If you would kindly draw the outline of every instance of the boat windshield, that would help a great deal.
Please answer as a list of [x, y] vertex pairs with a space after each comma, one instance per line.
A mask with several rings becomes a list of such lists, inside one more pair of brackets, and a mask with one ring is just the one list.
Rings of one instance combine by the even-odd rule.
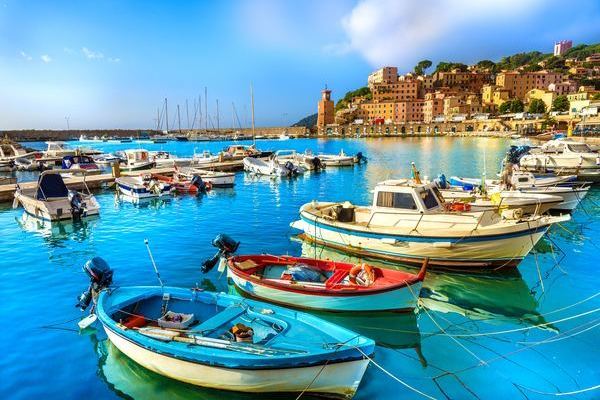
[[68, 190], [62, 178], [59, 174], [49, 174], [45, 175], [42, 175], [38, 183], [38, 186], [36, 194], [36, 199], [41, 200], [46, 200], [50, 198], [60, 198], [68, 196]]
[[377, 207], [397, 208], [413, 210], [417, 210], [417, 206], [413, 197], [411, 193], [384, 192], [378, 192], [377, 203]]
[[431, 209], [435, 208], [439, 206], [439, 198], [435, 196], [437, 195], [431, 190], [426, 190], [420, 194], [422, 199], [425, 206], [428, 210]]
[[582, 144], [568, 144], [568, 147], [571, 152], [580, 153], [586, 153], [591, 152], [591, 151], [590, 147], [586, 144], [580, 143]]

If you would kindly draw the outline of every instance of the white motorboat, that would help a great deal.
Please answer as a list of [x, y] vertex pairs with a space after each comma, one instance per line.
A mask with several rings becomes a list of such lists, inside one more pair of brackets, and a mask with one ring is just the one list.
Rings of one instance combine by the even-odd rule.
[[178, 174], [185, 177], [187, 179], [191, 179], [195, 176], [199, 176], [204, 182], [209, 182], [212, 187], [233, 187], [235, 183], [235, 173], [204, 170], [199, 168], [189, 167], [186, 167], [178, 169]]
[[318, 156], [322, 163], [329, 167], [329, 166], [333, 167], [352, 166], [358, 161], [355, 156], [346, 155], [342, 149], [339, 154], [319, 154]]
[[157, 168], [163, 167], [184, 166], [188, 166], [193, 162], [193, 158], [189, 158], [177, 157], [170, 153], [165, 151], [154, 151], [149, 153], [150, 160], [155, 162]]
[[[552, 174], [539, 175], [537, 176], [530, 172], [513, 170], [509, 174], [508, 178], [502, 179], [486, 179], [485, 182], [486, 186], [499, 186], [504, 185], [511, 189], [518, 189], [536, 187], [547, 187], [570, 183], [577, 179], [577, 175], [571, 175], [559, 176]], [[449, 181], [451, 185], [458, 186], [472, 187], [473, 188], [479, 186], [482, 182], [480, 178], [469, 178], [452, 176]]]
[[293, 167], [290, 169], [284, 166], [281, 166], [276, 159], [272, 157], [268, 159], [264, 159], [251, 157], [247, 157], [243, 159], [244, 170], [247, 172], [256, 174], [260, 175], [285, 177], [286, 176], [294, 176]]
[[561, 174], [570, 173], [575, 173], [579, 175], [579, 171], [600, 171], [600, 154], [592, 150], [588, 144], [568, 139], [558, 139], [546, 142], [540, 148], [532, 149], [520, 158], [519, 163], [520, 167], [525, 170], [535, 172], [553, 172]]
[[290, 137], [285, 131], [281, 133], [278, 137], [279, 140], [289, 140], [290, 138]]
[[559, 204], [563, 202], [563, 198], [549, 194], [502, 190], [485, 194], [479, 193], [475, 191], [466, 191], [459, 187], [448, 189], [440, 189], [440, 192], [446, 202], [446, 206], [451, 207], [453, 202], [461, 202], [469, 204], [470, 210], [475, 211], [493, 210], [502, 211], [508, 209], [520, 209], [523, 214], [542, 214], [556, 208]]
[[149, 152], [147, 150], [139, 149], [132, 149], [122, 152], [124, 157], [124, 163], [120, 165], [121, 170], [128, 171], [136, 171], [145, 170], [153, 168], [156, 164], [150, 158]]
[[201, 153], [194, 152], [192, 159], [189, 165], [195, 167], [201, 167], [213, 163], [220, 161], [220, 155], [213, 155], [209, 150], [205, 150]]
[[69, 172], [72, 170], [85, 170], [88, 175], [96, 174], [100, 174], [102, 172], [92, 157], [84, 155], [76, 155], [74, 156], [67, 156], [63, 157], [62, 162], [62, 168], [64, 172]]
[[515, 268], [542, 237], [551, 224], [570, 220], [570, 215], [561, 216], [535, 215], [524, 216], [517, 212], [476, 211], [461, 212], [446, 209], [442, 197], [434, 183], [421, 184], [411, 180], [391, 180], [376, 184], [372, 206], [355, 206], [349, 203], [323, 202], [313, 201], [302, 206], [300, 210], [300, 220], [292, 223], [292, 227], [302, 230], [304, 239], [363, 256], [368, 256], [420, 266], [424, 259], [429, 258], [429, 266], [459, 270]]
[[94, 156], [93, 157], [93, 158], [96, 164], [101, 165], [110, 165], [116, 162], [116, 163], [120, 163], [122, 161], [121, 158], [111, 153], [106, 153]]
[[85, 181], [86, 170], [73, 170], [72, 173], [81, 173], [83, 177], [84, 192], [80, 192], [73, 190], [69, 190], [60, 174], [60, 170], [49, 170], [41, 173], [35, 187], [25, 189], [18, 185], [15, 194], [14, 208], [21, 204], [27, 213], [42, 219], [53, 221], [68, 219], [78, 219], [86, 216], [99, 214], [100, 206], [89, 190]]
[[153, 179], [151, 175], [140, 175], [142, 176], [120, 177], [115, 179], [118, 189], [121, 194], [131, 198], [138, 199], [169, 196], [173, 194], [174, 190], [173, 186], [171, 184], [155, 179]]
[[45, 158], [62, 160], [61, 159], [66, 156], [71, 156], [76, 154], [76, 150], [66, 147], [66, 143], [61, 141], [49, 141], [45, 143], [47, 144], [47, 148], [44, 154]]
[[291, 166], [287, 163], [291, 163], [297, 170], [297, 174], [303, 173], [307, 170], [320, 170], [324, 168], [324, 166], [321, 162], [319, 158], [309, 154], [300, 154], [293, 150], [279, 150], [275, 152], [274, 157], [280, 165], [284, 166], [286, 165]]
[[80, 135], [79, 140], [81, 142], [86, 142], [90, 143], [97, 142], [101, 142], [102, 140], [97, 135], [92, 137], [93, 138], [89, 138], [85, 135], [84, 134]]

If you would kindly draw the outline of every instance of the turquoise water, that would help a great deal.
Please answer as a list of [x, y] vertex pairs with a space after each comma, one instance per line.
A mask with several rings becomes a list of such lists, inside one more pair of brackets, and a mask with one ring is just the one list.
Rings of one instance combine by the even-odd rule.
[[[489, 176], [495, 174], [508, 142], [500, 139], [470, 138], [424, 138], [410, 139], [260, 141], [262, 149], [309, 148], [316, 152], [361, 151], [369, 157], [369, 164], [279, 181], [237, 173], [235, 189], [217, 189], [202, 197], [179, 197], [135, 205], [115, 198], [114, 188], [97, 191], [102, 216], [77, 223], [47, 224], [25, 217], [22, 209], [12, 210], [10, 203], [0, 203], [0, 321], [4, 322], [0, 335], [0, 398], [95, 398], [176, 399], [263, 398], [196, 388], [164, 378], [136, 365], [111, 345], [101, 331], [78, 333], [75, 319], [82, 315], [74, 306], [76, 298], [89, 283], [80, 266], [93, 255], [105, 258], [114, 270], [117, 285], [157, 284], [143, 241], [148, 238], [163, 279], [169, 285], [189, 287], [197, 284], [207, 289], [229, 291], [226, 279], [215, 270], [204, 276], [200, 272], [201, 261], [215, 253], [209, 241], [222, 231], [241, 241], [241, 253], [263, 252], [347, 259], [343, 254], [306, 245], [294, 239], [289, 223], [297, 219], [299, 206], [312, 200], [349, 200], [356, 203], [369, 203], [373, 184], [384, 179], [409, 175], [410, 160], [416, 162], [423, 175], [434, 176], [440, 173], [477, 176], [486, 168]], [[387, 313], [363, 315], [327, 314], [320, 315], [375, 339], [378, 343], [374, 361], [407, 384], [435, 398], [470, 399], [547, 398], [546, 393], [581, 391], [600, 384], [598, 361], [598, 297], [593, 297], [598, 291], [600, 190], [594, 188], [570, 222], [550, 230], [549, 238], [539, 244], [514, 273], [490, 276], [428, 273], [422, 294], [422, 311], [417, 315]], [[371, 364], [355, 398], [360, 399], [385, 398], [423, 398]], [[97, 146], [107, 151], [142, 146], [148, 149], [164, 149], [185, 156], [204, 149], [219, 150], [224, 143], [189, 143], [173, 142], [165, 144], [104, 144]], [[596, 391], [586, 391], [570, 397], [585, 399], [599, 398]]]

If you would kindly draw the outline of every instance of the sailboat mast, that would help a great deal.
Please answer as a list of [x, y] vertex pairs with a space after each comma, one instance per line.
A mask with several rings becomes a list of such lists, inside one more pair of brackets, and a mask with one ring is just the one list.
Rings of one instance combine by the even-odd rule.
[[168, 135], [169, 128], [168, 121], [168, 101], [166, 97], [165, 100], [165, 114], [166, 128], [166, 132]]
[[186, 98], [185, 102], [186, 110], [187, 126], [188, 130], [190, 127], [190, 121], [189, 112], [188, 103], [188, 99]]
[[198, 129], [201, 130], [202, 122], [202, 120], [201, 95], [198, 95], [198, 112], [199, 116], [198, 123]]
[[220, 100], [216, 99], [216, 107], [217, 131], [221, 130], [220, 129], [220, 124], [219, 107], [219, 101]]
[[208, 129], [208, 119], [207, 102], [208, 104], [207, 97], [207, 88], [205, 85], [205, 130], [207, 133]]
[[252, 84], [250, 85], [251, 101], [251, 107], [252, 123], [252, 127], [253, 145], [257, 144], [256, 143], [255, 132], [255, 122], [254, 107], [253, 88]]
[[178, 129], [179, 133], [181, 133], [181, 129], [180, 112], [180, 108], [179, 104], [177, 104], [177, 108], [178, 124]]
[[156, 130], [159, 131], [160, 131], [161, 120], [160, 119], [160, 110], [157, 106], [157, 117], [156, 122], [157, 120], [157, 125]]

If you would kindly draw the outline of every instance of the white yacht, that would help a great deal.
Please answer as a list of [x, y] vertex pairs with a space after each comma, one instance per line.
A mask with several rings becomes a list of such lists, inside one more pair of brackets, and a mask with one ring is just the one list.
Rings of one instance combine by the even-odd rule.
[[558, 139], [546, 142], [539, 148], [531, 149], [528, 154], [523, 155], [519, 160], [519, 164], [522, 169], [533, 172], [554, 172], [562, 175], [567, 173], [580, 175], [582, 173], [591, 173], [600, 174], [600, 154], [596, 151], [592, 150], [588, 144], [568, 139]]
[[156, 164], [150, 158], [149, 152], [147, 150], [139, 149], [131, 149], [121, 152], [123, 153], [124, 161], [120, 168], [125, 171], [137, 171], [149, 169], [153, 168]]

